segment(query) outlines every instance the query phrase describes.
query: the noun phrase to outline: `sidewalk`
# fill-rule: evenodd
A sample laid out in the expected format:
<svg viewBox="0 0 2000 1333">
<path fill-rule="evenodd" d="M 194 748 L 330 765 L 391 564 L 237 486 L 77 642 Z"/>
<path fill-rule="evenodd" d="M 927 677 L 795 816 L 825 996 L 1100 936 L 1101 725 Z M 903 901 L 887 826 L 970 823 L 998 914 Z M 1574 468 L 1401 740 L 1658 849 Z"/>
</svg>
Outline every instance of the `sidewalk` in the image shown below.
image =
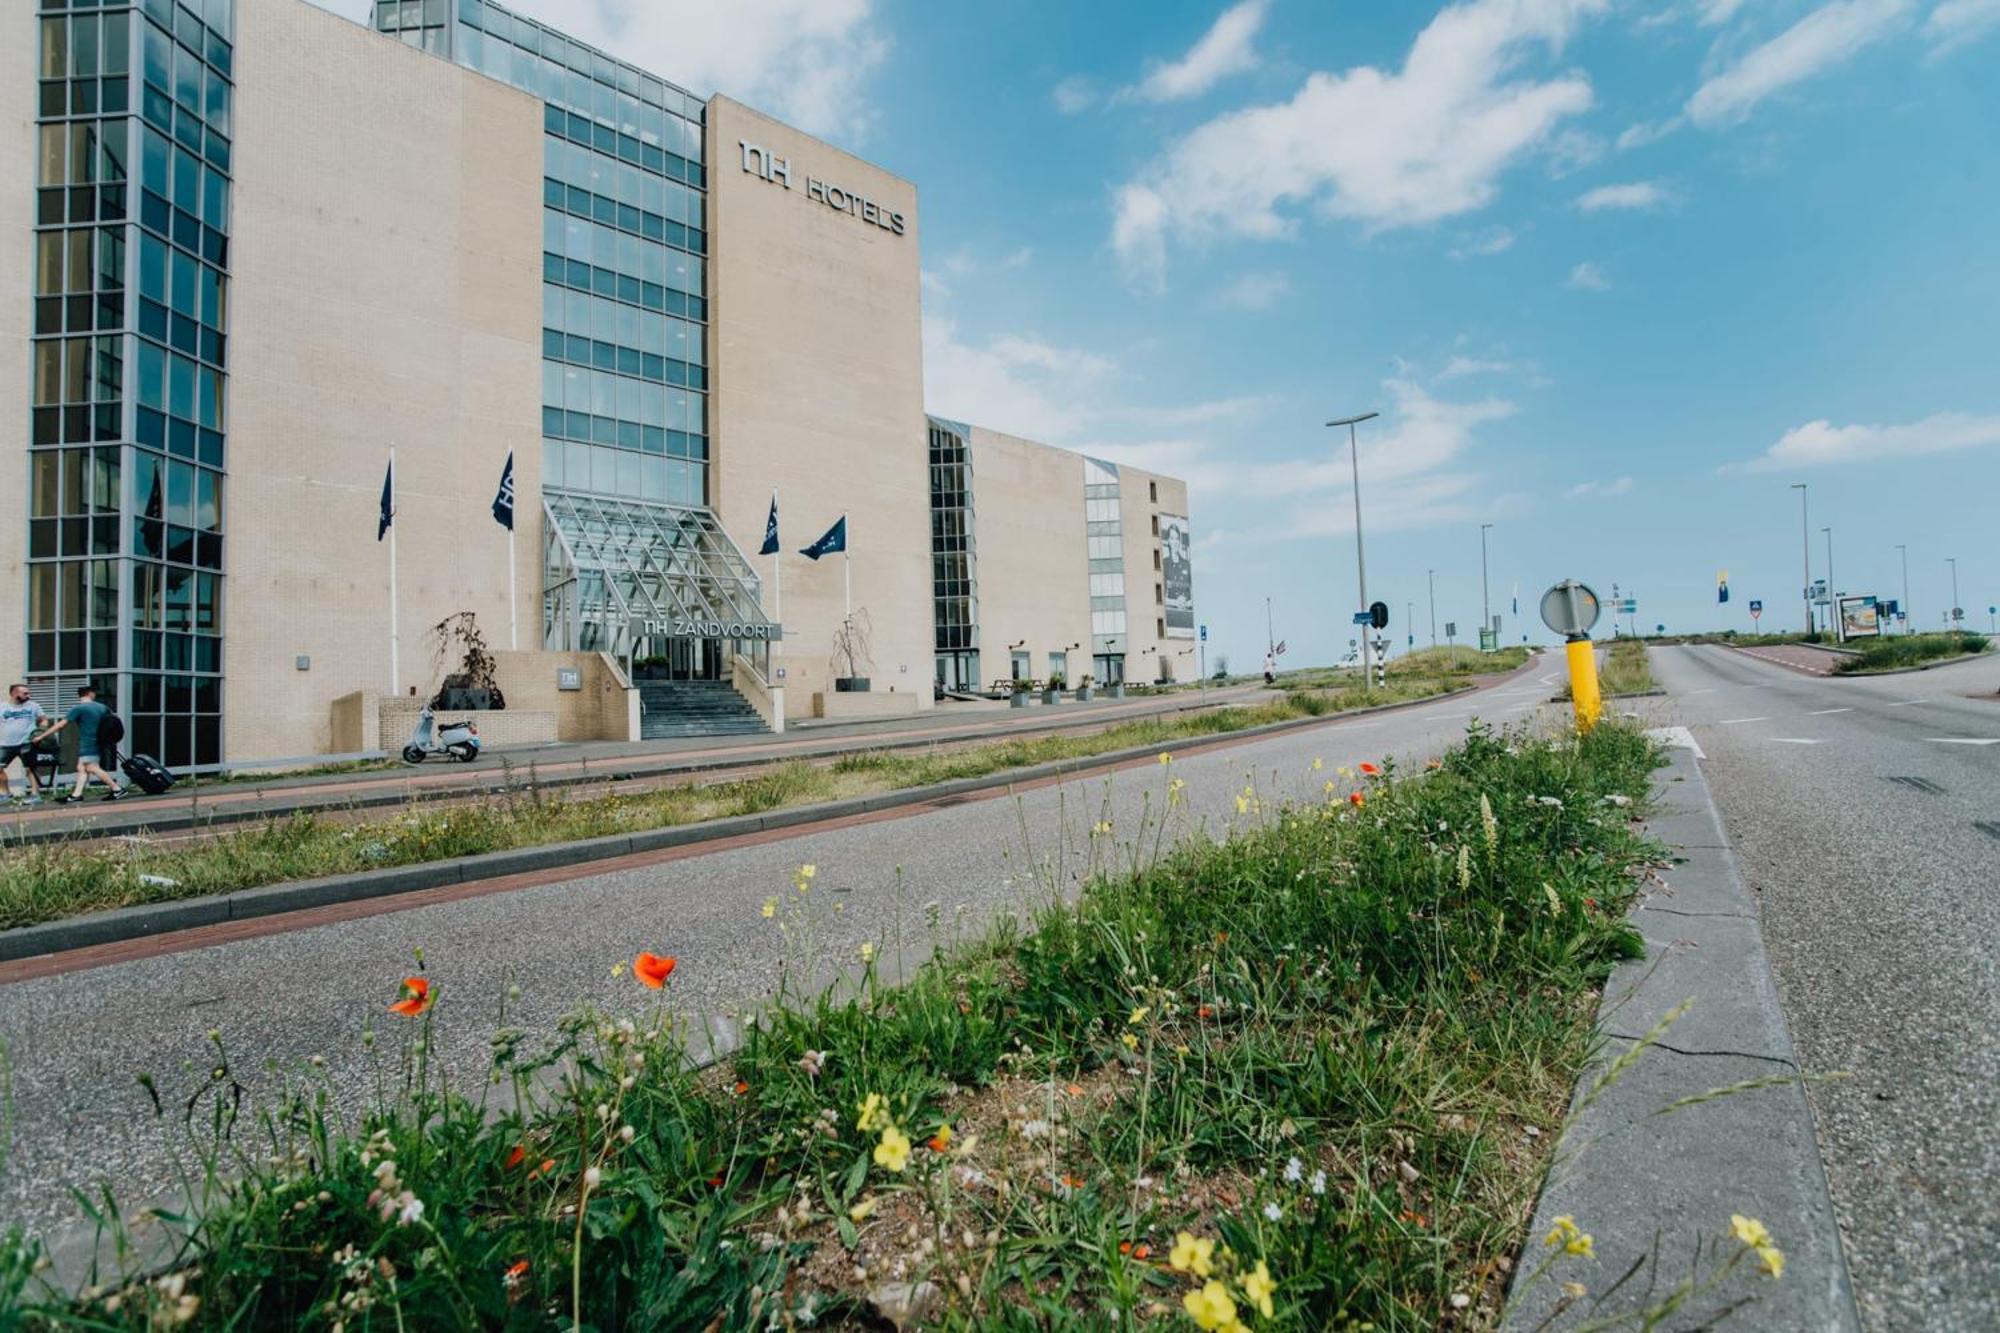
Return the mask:
<svg viewBox="0 0 2000 1333">
<path fill-rule="evenodd" d="M 95 796 L 80 806 L 45 805 L 0 812 L 0 843 L 29 844 L 82 836 L 113 837 L 241 822 L 301 811 L 400 805 L 416 797 L 474 795 L 523 786 L 530 778 L 542 787 L 713 772 L 869 750 L 914 748 L 1101 728 L 1150 717 L 1260 701 L 1267 695 L 1261 683 L 1143 697 L 1016 709 L 992 704 L 946 704 L 920 715 L 853 723 L 814 722 L 779 735 L 551 744 L 491 749 L 471 764 L 437 763 L 367 772 L 272 778 L 267 781 L 200 784 L 187 779 L 161 798 L 135 795 L 112 805 Z"/>
<path fill-rule="evenodd" d="M 1693 1327 L 1748 1296 L 1738 1320 L 1744 1327 L 1825 1330 L 1858 1330 L 1859 1321 L 1808 1103 L 1796 1079 L 1736 1091 L 1668 1112 L 1668 1105 L 1741 1084 L 1799 1073 L 1762 940 L 1757 908 L 1738 872 L 1695 753 L 1678 747 L 1657 778 L 1659 811 L 1647 831 L 1672 849 L 1677 861 L 1647 887 L 1630 920 L 1644 935 L 1648 956 L 1621 964 L 1607 985 L 1597 1021 L 1604 1048 L 1582 1075 L 1534 1218 L 1503 1328 L 1556 1330 L 1658 1306 L 1685 1278 L 1707 1274 L 1738 1247 L 1727 1237 L 1733 1213 L 1763 1221 L 1786 1258 L 1782 1279 L 1771 1281 L 1745 1261 L 1721 1289 L 1682 1308 L 1678 1325 Z M 1549 1253 L 1542 1242 L 1563 1215 L 1595 1238 L 1593 1256 L 1563 1259 L 1538 1283 L 1525 1282 Z M 1679 1004 L 1693 1005 L 1586 1107 L 1592 1090 L 1611 1064 Z M 1564 1309 L 1561 1283 L 1581 1282 L 1590 1294 Z"/>
</svg>

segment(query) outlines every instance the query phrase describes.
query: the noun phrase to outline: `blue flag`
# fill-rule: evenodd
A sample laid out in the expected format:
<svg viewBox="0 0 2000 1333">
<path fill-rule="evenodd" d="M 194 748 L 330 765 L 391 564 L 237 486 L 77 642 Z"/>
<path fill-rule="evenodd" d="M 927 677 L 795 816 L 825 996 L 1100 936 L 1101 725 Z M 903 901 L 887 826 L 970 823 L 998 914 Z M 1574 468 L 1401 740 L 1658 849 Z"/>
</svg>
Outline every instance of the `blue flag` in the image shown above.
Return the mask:
<svg viewBox="0 0 2000 1333">
<path fill-rule="evenodd" d="M 770 555 L 778 552 L 780 548 L 777 496 L 774 490 L 772 497 L 763 543 L 759 551 L 759 555 Z"/>
<path fill-rule="evenodd" d="M 393 472 L 393 462 L 385 468 L 385 475 L 380 500 L 380 509 L 378 523 L 378 543 L 385 537 L 393 521 L 394 513 Z"/>
<path fill-rule="evenodd" d="M 1729 601 L 1728 574 L 1724 571 L 1718 574 L 1717 587 L 1717 597 L 1718 603 L 1726 603 Z"/>
<path fill-rule="evenodd" d="M 824 535 L 810 546 L 801 550 L 800 554 L 816 561 L 823 556 L 838 552 L 843 552 L 847 549 L 846 530 L 846 518 L 844 514 Z"/>
<path fill-rule="evenodd" d="M 514 507 L 515 503 L 513 469 L 515 456 L 510 451 L 503 469 L 498 490 L 491 506 L 492 515 L 496 522 L 511 532 L 514 527 Z"/>
</svg>

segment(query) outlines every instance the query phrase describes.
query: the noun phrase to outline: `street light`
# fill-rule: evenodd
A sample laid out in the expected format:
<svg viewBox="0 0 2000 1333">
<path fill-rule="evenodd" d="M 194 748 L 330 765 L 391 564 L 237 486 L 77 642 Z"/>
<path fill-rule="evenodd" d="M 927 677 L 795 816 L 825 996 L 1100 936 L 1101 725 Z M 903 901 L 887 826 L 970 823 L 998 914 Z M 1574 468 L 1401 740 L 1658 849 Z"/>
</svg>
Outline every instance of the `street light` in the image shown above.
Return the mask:
<svg viewBox="0 0 2000 1333">
<path fill-rule="evenodd" d="M 1379 414 L 1373 411 L 1367 413 L 1327 422 L 1328 428 L 1337 428 L 1344 425 L 1349 429 L 1354 498 L 1357 557 L 1357 581 L 1359 597 L 1359 609 L 1366 610 L 1369 605 L 1366 586 L 1365 561 L 1358 468 L 1358 443 L 1355 428 L 1360 422 L 1376 418 Z M 1362 662 L 1364 678 L 1364 691 L 1373 689 L 1372 648 L 1368 628 L 1364 627 L 1362 635 Z"/>
<path fill-rule="evenodd" d="M 1427 570 L 1429 590 L 1430 642 L 1434 649 L 1437 645 L 1437 623 L 1435 609 L 1435 569 Z"/>
<path fill-rule="evenodd" d="M 1897 548 L 1901 554 L 1903 585 L 1903 599 L 1900 609 L 1907 633 L 1914 627 L 1910 617 L 1909 586 L 1906 544 L 1898 544 Z"/>
<path fill-rule="evenodd" d="M 1956 557 L 1951 557 L 1946 559 L 1951 568 L 1952 598 L 1948 619 L 1953 628 L 1957 628 L 1962 618 L 1962 609 L 1959 599 L 1959 594 Z"/>
<path fill-rule="evenodd" d="M 1807 483 L 1794 483 L 1791 488 L 1801 491 L 1802 550 L 1804 555 L 1804 571 L 1803 596 L 1805 605 L 1806 633 L 1811 636 L 1815 629 L 1811 595 L 1809 521 L 1807 517 L 1808 491 Z"/>
<path fill-rule="evenodd" d="M 1480 627 L 1480 641 L 1482 648 L 1485 636 L 1492 626 L 1489 594 L 1486 533 L 1494 525 L 1490 523 L 1480 524 L 1482 579 L 1482 623 Z M 1498 646 L 1496 632 L 1494 646 Z"/>
<path fill-rule="evenodd" d="M 1823 527 L 1822 531 L 1826 538 L 1827 555 L 1828 585 L 1828 595 L 1830 604 L 1837 605 L 1838 594 L 1834 583 L 1832 531 L 1830 527 Z"/>
</svg>

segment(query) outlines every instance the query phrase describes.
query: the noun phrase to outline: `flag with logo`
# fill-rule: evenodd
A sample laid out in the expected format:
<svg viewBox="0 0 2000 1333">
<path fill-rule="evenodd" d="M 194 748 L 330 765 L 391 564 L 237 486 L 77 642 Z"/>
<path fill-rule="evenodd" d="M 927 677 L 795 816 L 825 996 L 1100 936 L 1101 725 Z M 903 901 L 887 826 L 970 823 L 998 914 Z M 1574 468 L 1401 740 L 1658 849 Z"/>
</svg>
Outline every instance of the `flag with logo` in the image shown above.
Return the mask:
<svg viewBox="0 0 2000 1333">
<path fill-rule="evenodd" d="M 392 524 L 394 515 L 393 461 L 386 468 L 380 499 L 378 522 L 378 543 L 386 536 Z"/>
<path fill-rule="evenodd" d="M 1272 650 L 1274 656 L 1282 656 L 1287 650 L 1287 645 L 1286 641 L 1279 641 Z"/>
<path fill-rule="evenodd" d="M 771 555 L 777 553 L 780 547 L 777 493 L 773 491 L 763 542 L 759 555 Z"/>
<path fill-rule="evenodd" d="M 843 515 L 823 536 L 806 548 L 801 549 L 800 553 L 808 558 L 816 561 L 826 555 L 847 551 L 846 515 Z"/>
<path fill-rule="evenodd" d="M 1728 576 L 1726 570 L 1718 573 L 1717 586 L 1717 597 L 1718 603 L 1727 603 L 1729 599 Z"/>
<path fill-rule="evenodd" d="M 503 468 L 498 489 L 491 505 L 492 516 L 496 522 L 511 532 L 514 527 L 514 510 L 515 502 L 513 469 L 514 457 L 510 450 Z"/>
</svg>

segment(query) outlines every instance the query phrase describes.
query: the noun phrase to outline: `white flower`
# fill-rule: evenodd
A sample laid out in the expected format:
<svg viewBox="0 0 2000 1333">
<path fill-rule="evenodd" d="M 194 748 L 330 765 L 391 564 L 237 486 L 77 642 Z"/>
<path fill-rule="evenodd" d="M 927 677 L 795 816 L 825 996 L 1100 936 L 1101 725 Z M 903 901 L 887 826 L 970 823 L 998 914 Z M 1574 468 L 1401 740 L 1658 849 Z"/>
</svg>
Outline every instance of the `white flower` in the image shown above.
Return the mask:
<svg viewBox="0 0 2000 1333">
<path fill-rule="evenodd" d="M 406 1192 L 403 1197 L 402 1205 L 397 1217 L 398 1225 L 411 1225 L 421 1220 L 425 1209 L 423 1201 Z"/>
<path fill-rule="evenodd" d="M 583 1182 L 586 1188 L 595 1189 L 601 1182 L 601 1170 L 595 1165 L 586 1170 L 583 1177 Z"/>
<path fill-rule="evenodd" d="M 1288 1159 L 1284 1171 L 1284 1177 L 1287 1182 L 1295 1184 L 1300 1182 L 1303 1177 L 1303 1164 L 1299 1158 L 1294 1156 Z"/>
<path fill-rule="evenodd" d="M 1311 1191 L 1315 1196 L 1322 1196 L 1326 1193 L 1327 1185 L 1327 1176 L 1323 1169 L 1313 1171 L 1308 1183 Z"/>
<path fill-rule="evenodd" d="M 1267 1202 L 1262 1211 L 1267 1220 L 1274 1223 L 1280 1220 L 1282 1210 L 1276 1202 Z"/>
<path fill-rule="evenodd" d="M 821 1050 L 808 1050 L 801 1057 L 797 1063 L 799 1068 L 811 1078 L 817 1078 L 822 1071 L 828 1054 Z"/>
<path fill-rule="evenodd" d="M 1622 794 L 1607 794 L 1603 799 L 1603 803 L 1622 808 L 1631 805 L 1631 798 Z"/>
</svg>

